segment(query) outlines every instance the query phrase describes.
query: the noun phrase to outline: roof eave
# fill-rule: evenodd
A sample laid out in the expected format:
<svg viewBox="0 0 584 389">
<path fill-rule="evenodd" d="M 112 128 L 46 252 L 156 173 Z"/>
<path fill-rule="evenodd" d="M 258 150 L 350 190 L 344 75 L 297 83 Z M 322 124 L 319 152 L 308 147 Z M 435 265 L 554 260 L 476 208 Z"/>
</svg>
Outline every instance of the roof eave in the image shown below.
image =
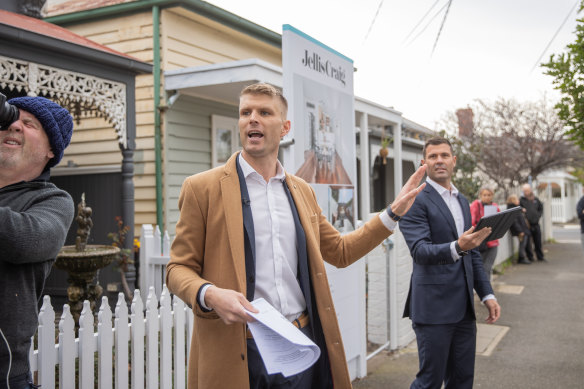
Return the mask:
<svg viewBox="0 0 584 389">
<path fill-rule="evenodd" d="M 152 73 L 152 65 L 147 63 L 134 60 L 124 56 L 120 56 L 104 51 L 94 49 L 33 32 L 28 31 L 4 24 L 0 24 L 0 41 L 5 41 L 18 42 L 26 46 L 42 49 L 49 47 L 51 51 L 57 51 L 65 55 L 73 56 L 77 58 L 81 57 L 92 62 L 112 67 L 129 71 L 136 74 Z"/>
<path fill-rule="evenodd" d="M 180 6 L 252 37 L 281 49 L 282 36 L 277 33 L 211 4 L 198 0 L 142 0 L 131 2 L 118 4 L 110 6 L 49 17 L 43 19 L 48 22 L 63 26 L 94 20 L 104 19 L 109 17 L 142 12 L 156 6 L 163 8 L 167 8 Z"/>
</svg>

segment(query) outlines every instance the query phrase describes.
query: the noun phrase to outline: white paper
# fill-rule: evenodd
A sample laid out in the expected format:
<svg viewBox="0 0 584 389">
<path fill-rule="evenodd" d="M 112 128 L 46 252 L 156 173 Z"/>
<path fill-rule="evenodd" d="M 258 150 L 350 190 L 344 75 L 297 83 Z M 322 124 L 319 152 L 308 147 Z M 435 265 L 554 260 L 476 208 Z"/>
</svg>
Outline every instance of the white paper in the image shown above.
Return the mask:
<svg viewBox="0 0 584 389">
<path fill-rule="evenodd" d="M 497 207 L 492 205 L 484 205 L 484 217 L 493 215 L 497 213 Z"/>
<path fill-rule="evenodd" d="M 259 313 L 246 312 L 257 320 L 248 324 L 268 373 L 272 374 L 281 373 L 286 377 L 297 374 L 307 369 L 317 361 L 320 355 L 320 348 L 264 299 L 260 298 L 252 302 L 255 308 L 259 310 Z"/>
</svg>

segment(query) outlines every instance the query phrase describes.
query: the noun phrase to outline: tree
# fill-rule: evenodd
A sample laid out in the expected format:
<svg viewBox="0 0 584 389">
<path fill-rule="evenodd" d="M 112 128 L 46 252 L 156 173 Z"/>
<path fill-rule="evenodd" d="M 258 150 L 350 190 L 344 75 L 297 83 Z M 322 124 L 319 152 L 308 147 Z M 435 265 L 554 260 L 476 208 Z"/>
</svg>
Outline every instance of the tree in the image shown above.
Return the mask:
<svg viewBox="0 0 584 389">
<path fill-rule="evenodd" d="M 570 173 L 582 184 L 584 184 L 584 167 L 573 169 L 575 170 Z"/>
<path fill-rule="evenodd" d="M 554 77 L 553 84 L 555 89 L 561 91 L 561 99 L 556 105 L 559 118 L 565 122 L 568 128 L 567 133 L 570 137 L 580 148 L 584 149 L 584 19 L 580 17 L 577 21 L 575 42 L 567 46 L 567 51 L 560 54 L 551 54 L 549 62 L 541 64 L 543 67 L 548 69 L 543 73 Z M 584 8 L 584 0 L 582 0 L 579 10 L 580 13 Z"/>
<path fill-rule="evenodd" d="M 521 102 L 511 99 L 500 98 L 493 102 L 478 100 L 470 107 L 474 114 L 471 130 L 464 131 L 460 139 L 465 151 L 481 173 L 503 191 L 505 197 L 517 186 L 528 181 L 529 176 L 535 180 L 539 174 L 548 169 L 560 169 L 569 166 L 581 166 L 584 160 L 582 153 L 572 142 L 567 139 L 564 123 L 557 114 L 551 102 L 544 97 L 537 102 Z M 450 115 L 446 125 L 452 130 L 458 131 L 458 121 L 454 115 Z"/>
</svg>

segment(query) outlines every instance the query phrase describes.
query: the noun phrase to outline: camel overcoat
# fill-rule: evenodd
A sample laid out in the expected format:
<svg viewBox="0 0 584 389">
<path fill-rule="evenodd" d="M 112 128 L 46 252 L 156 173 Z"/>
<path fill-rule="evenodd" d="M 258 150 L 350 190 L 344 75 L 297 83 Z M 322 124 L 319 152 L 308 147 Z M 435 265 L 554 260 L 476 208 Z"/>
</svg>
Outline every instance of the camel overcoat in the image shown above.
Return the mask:
<svg viewBox="0 0 584 389">
<path fill-rule="evenodd" d="M 228 288 L 246 295 L 246 279 L 243 218 L 240 187 L 236 166 L 237 152 L 224 165 L 187 178 L 184 182 L 179 197 L 180 216 L 176 228 L 176 236 L 172 244 L 170 261 L 167 266 L 167 283 L 169 290 L 192 307 L 195 319 L 190 352 L 188 375 L 188 387 L 206 389 L 240 389 L 249 387 L 247 363 L 246 328 L 244 324 L 225 325 L 214 311 L 203 312 L 195 299 L 200 287 L 207 282 L 222 288 Z M 383 241 L 391 233 L 376 216 L 362 227 L 342 237 L 326 219 L 317 203 L 314 191 L 306 182 L 295 176 L 286 174 L 286 181 L 290 190 L 306 235 L 310 277 L 319 316 L 325 336 L 328 354 L 335 389 L 351 388 L 351 384 L 343 345 L 323 260 L 339 268 L 345 267 L 359 259 Z"/>
</svg>

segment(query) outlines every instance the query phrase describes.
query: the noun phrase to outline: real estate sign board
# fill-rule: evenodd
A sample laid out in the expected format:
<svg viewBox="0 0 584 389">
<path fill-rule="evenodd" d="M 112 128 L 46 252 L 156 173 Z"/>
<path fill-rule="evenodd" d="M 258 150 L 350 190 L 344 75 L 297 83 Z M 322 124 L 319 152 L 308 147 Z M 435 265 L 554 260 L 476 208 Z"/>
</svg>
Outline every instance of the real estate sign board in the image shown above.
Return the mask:
<svg viewBox="0 0 584 389">
<path fill-rule="evenodd" d="M 288 117 L 291 121 L 291 130 L 288 137 L 294 139 L 294 145 L 283 152 L 283 160 L 286 170 L 302 178 L 314 187 L 320 205 L 332 224 L 343 233 L 354 230 L 356 211 L 355 188 L 356 184 L 356 160 L 354 122 L 353 61 L 329 47 L 289 25 L 284 25 L 282 42 L 284 94 L 289 103 Z"/>
</svg>

